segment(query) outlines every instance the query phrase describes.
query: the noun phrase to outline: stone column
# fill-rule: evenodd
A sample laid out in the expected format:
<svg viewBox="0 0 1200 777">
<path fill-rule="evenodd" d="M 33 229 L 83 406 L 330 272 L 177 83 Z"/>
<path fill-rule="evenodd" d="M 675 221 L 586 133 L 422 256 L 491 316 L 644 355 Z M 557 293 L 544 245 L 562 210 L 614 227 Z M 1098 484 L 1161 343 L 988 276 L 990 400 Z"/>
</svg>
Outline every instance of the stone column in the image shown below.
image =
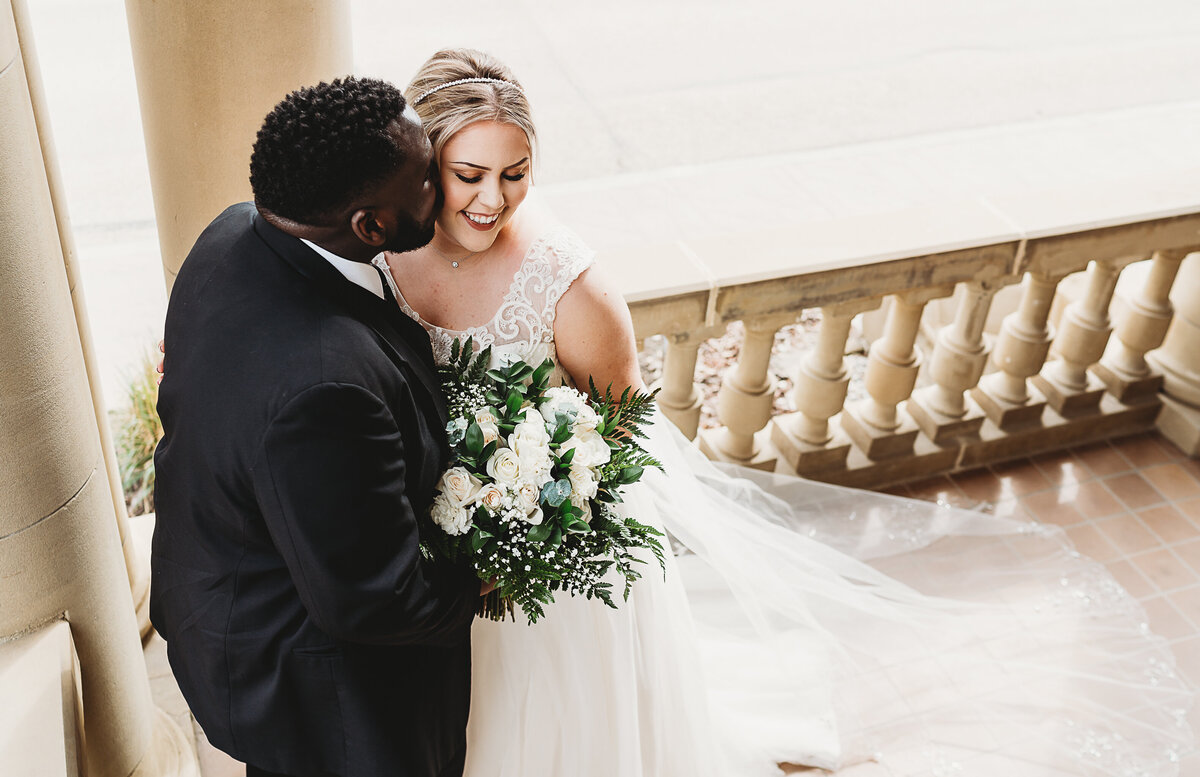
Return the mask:
<svg viewBox="0 0 1200 777">
<path fill-rule="evenodd" d="M 1162 375 L 1151 369 L 1145 358 L 1146 354 L 1162 345 L 1174 312 L 1169 296 L 1171 288 L 1186 253 L 1182 251 L 1155 252 L 1149 275 L 1140 294 L 1129 301 L 1128 307 L 1117 326 L 1116 337 L 1111 339 L 1104 357 L 1092 370 L 1107 386 L 1109 393 L 1125 403 L 1153 399 L 1162 385 Z"/>
<path fill-rule="evenodd" d="M 806 355 L 793 377 L 794 384 L 791 398 L 798 411 L 777 420 L 773 426 L 772 441 L 793 469 L 801 474 L 844 467 L 850 447 L 849 439 L 830 421 L 842 412 L 850 379 L 845 364 L 846 343 L 853 318 L 859 313 L 878 308 L 882 299 L 856 301 L 823 307 L 817 346 Z"/>
<path fill-rule="evenodd" d="M 1193 253 L 1185 259 L 1180 267 L 1171 295 L 1175 313 L 1161 348 L 1148 354 L 1147 359 L 1153 367 L 1163 374 L 1162 410 L 1158 416 L 1157 425 L 1164 435 L 1190 456 L 1200 456 L 1200 253 Z"/>
<path fill-rule="evenodd" d="M 79 277 L 76 250 L 65 201 L 37 60 L 29 17 L 24 0 L 14 0 L 12 5 L 36 126 L 40 141 L 53 208 L 84 359 L 96 422 L 99 433 L 107 478 L 140 632 L 144 637 L 152 628 L 149 619 L 149 555 L 140 551 L 129 530 L 123 484 L 112 438 L 111 430 L 88 319 L 84 291 Z"/>
<path fill-rule="evenodd" d="M 956 437 L 977 434 L 985 417 L 978 407 L 968 403 L 966 392 L 976 386 L 984 370 L 989 355 L 982 333 L 996 288 L 988 283 L 973 281 L 958 284 L 956 295 L 955 321 L 938 331 L 930 368 L 930 377 L 935 385 L 916 391 L 908 405 L 909 412 L 927 437 L 937 443 Z"/>
<path fill-rule="evenodd" d="M 717 329 L 704 329 L 680 335 L 668 335 L 662 377 L 657 386 L 661 390 L 657 397 L 658 405 L 665 416 L 669 419 L 690 439 L 694 439 L 697 433 L 702 403 L 702 397 L 695 381 L 695 373 L 699 347 L 706 338 L 720 334 Z"/>
<path fill-rule="evenodd" d="M 923 311 L 930 300 L 949 295 L 952 289 L 944 287 L 905 292 L 893 296 L 889 304 L 883 336 L 870 347 L 865 382 L 869 398 L 846 408 L 841 420 L 842 426 L 856 445 L 871 460 L 911 455 L 918 430 L 902 405 L 909 399 L 915 386 L 922 359 L 916 343 Z"/>
<path fill-rule="evenodd" d="M 1004 318 L 993 354 L 993 360 L 999 370 L 980 381 L 980 385 L 971 392 L 976 401 L 996 426 L 1003 430 L 1038 423 L 1047 402 L 1038 390 L 1030 386 L 1028 379 L 1039 373 L 1044 365 L 1053 337 L 1048 321 L 1051 306 L 1060 278 L 1031 272 L 1025 277 L 1019 309 Z"/>
<path fill-rule="evenodd" d="M 1092 262 L 1088 272 L 1088 285 L 1084 296 L 1067 305 L 1055 341 L 1055 349 L 1061 357 L 1046 365 L 1033 381 L 1057 413 L 1067 417 L 1096 413 L 1106 386 L 1088 370 L 1103 355 L 1112 331 L 1109 310 L 1119 273 L 1130 260 Z"/>
<path fill-rule="evenodd" d="M 125 566 L 56 223 L 11 3 L 0 4 L 0 174 L 6 185 L 0 201 L 0 355 L 0 567 L 0 638 L 23 632 L 65 615 L 78 650 L 84 702 L 85 756 L 89 777 L 127 777 L 132 774 L 165 775 L 188 773 L 183 734 L 153 708 Z"/>
<path fill-rule="evenodd" d="M 745 336 L 737 364 L 724 373 L 717 397 L 717 413 L 724 426 L 701 433 L 701 448 L 709 457 L 766 470 L 774 470 L 776 457 L 759 434 L 770 422 L 774 395 L 774 382 L 769 373 L 769 365 L 775 334 L 781 326 L 795 320 L 795 315 L 784 315 L 744 320 Z"/>
<path fill-rule="evenodd" d="M 352 65 L 348 0 L 205 0 L 201 2 L 163 2 L 159 0 L 126 0 L 127 11 L 165 276 L 168 289 L 197 236 L 209 222 L 230 204 L 251 199 L 247 170 L 253 141 L 266 113 L 291 90 L 350 73 Z"/>
</svg>

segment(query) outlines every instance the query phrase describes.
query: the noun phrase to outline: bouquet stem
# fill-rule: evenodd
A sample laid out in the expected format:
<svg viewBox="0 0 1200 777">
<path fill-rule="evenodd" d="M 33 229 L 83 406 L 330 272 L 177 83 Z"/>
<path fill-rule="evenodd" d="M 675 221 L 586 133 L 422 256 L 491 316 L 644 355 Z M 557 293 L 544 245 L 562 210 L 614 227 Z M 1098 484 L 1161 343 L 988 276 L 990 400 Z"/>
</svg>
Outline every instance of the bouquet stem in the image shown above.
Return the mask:
<svg viewBox="0 0 1200 777">
<path fill-rule="evenodd" d="M 515 621 L 515 610 L 513 601 L 509 598 L 502 596 L 497 589 L 482 597 L 477 613 L 479 616 L 488 618 L 494 621 L 500 622 L 510 618 Z"/>
</svg>

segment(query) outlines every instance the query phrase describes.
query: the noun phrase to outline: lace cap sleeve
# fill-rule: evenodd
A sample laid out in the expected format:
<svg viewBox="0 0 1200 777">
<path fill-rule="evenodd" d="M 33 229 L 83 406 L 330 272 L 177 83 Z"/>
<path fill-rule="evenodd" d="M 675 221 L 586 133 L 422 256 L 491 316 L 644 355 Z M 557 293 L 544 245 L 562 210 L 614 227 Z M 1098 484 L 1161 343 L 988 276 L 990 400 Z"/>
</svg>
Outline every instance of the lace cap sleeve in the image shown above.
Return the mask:
<svg viewBox="0 0 1200 777">
<path fill-rule="evenodd" d="M 551 276 L 545 291 L 542 319 L 548 323 L 553 323 L 558 302 L 578 277 L 595 262 L 595 252 L 588 248 L 581 238 L 571 230 L 561 226 L 552 230 L 534 243 L 530 250 L 531 258 L 539 259 L 544 258 L 549 268 Z"/>
</svg>

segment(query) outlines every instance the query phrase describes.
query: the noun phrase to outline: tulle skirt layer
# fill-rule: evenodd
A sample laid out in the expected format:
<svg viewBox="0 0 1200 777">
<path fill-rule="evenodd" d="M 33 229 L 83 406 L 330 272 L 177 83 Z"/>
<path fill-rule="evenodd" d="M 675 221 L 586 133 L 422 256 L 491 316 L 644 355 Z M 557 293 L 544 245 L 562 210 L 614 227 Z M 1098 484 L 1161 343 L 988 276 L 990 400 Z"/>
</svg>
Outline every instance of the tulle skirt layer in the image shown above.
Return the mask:
<svg viewBox="0 0 1200 777">
<path fill-rule="evenodd" d="M 560 598 L 539 624 L 477 622 L 473 632 L 474 671 L 467 772 L 470 777 L 679 777 L 780 774 L 779 762 L 832 768 L 864 760 L 878 760 L 896 775 L 969 775 L 988 767 L 1023 776 L 1175 777 L 1179 759 L 1192 745 L 1186 718 L 1194 693 L 1178 676 L 1167 644 L 1149 631 L 1143 611 L 1101 566 L 1076 554 L 1060 530 L 912 500 L 712 464 L 661 418 L 652 428 L 648 448 L 664 462 L 665 474 L 652 472 L 629 490 L 624 510 L 668 532 L 676 551 L 664 580 L 654 565 L 618 611 L 594 602 Z"/>
</svg>

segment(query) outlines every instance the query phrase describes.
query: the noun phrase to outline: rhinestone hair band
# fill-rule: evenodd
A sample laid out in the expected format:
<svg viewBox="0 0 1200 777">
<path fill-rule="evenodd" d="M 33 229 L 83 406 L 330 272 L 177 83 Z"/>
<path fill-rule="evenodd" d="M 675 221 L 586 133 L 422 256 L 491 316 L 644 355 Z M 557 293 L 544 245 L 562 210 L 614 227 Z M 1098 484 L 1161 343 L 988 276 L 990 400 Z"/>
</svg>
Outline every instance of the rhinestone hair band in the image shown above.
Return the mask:
<svg viewBox="0 0 1200 777">
<path fill-rule="evenodd" d="M 491 83 L 505 85 L 511 87 L 524 94 L 523 89 L 517 84 L 504 80 L 486 77 L 472 77 L 452 81 L 441 84 L 420 94 L 412 103 L 414 105 L 418 104 L 431 95 L 443 89 L 469 83 Z"/>
</svg>

